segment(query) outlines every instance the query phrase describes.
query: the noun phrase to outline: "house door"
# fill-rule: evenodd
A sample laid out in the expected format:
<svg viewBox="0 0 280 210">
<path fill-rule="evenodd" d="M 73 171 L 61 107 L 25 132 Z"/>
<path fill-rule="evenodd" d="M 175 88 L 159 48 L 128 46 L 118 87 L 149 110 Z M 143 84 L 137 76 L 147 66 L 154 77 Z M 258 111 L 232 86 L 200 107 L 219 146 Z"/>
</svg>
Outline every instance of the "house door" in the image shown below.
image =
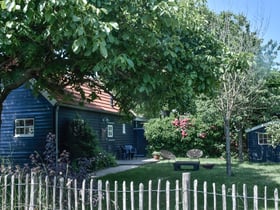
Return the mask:
<svg viewBox="0 0 280 210">
<path fill-rule="evenodd" d="M 139 156 L 145 156 L 147 153 L 146 148 L 147 144 L 147 140 L 145 138 L 144 133 L 144 129 L 142 128 L 134 128 L 134 137 L 136 142 L 137 154 Z"/>
</svg>

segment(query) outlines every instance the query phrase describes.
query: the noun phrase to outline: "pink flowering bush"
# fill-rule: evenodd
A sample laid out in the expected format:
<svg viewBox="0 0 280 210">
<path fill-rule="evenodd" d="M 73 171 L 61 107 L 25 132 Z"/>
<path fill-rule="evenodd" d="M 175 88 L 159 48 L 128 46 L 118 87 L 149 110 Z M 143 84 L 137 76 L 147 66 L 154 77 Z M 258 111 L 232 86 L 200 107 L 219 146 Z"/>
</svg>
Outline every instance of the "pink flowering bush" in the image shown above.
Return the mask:
<svg viewBox="0 0 280 210">
<path fill-rule="evenodd" d="M 203 150 L 204 154 L 210 156 L 219 156 L 223 149 L 223 140 L 222 136 L 223 130 L 215 125 L 210 125 L 192 116 L 183 116 L 175 118 L 173 117 L 159 118 L 150 120 L 145 126 L 145 135 L 148 142 L 148 152 L 157 151 L 164 149 L 168 150 L 179 156 L 186 156 L 186 152 L 190 149 L 195 148 Z"/>
</svg>

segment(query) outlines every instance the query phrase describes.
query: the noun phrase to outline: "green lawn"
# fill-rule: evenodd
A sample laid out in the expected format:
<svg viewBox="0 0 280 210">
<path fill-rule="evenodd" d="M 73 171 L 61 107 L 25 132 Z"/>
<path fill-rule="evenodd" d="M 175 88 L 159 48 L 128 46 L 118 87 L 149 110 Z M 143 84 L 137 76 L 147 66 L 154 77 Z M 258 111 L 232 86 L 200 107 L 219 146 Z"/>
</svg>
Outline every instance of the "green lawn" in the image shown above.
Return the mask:
<svg viewBox="0 0 280 210">
<path fill-rule="evenodd" d="M 219 159 L 204 159 L 200 159 L 201 164 L 206 163 L 215 163 L 215 167 L 212 169 L 205 169 L 201 167 L 198 171 L 185 170 L 181 171 L 174 171 L 173 168 L 172 162 L 166 161 L 161 161 L 157 163 L 144 165 L 131 170 L 109 175 L 99 178 L 104 181 L 109 181 L 113 185 L 114 181 L 118 181 L 120 190 L 122 181 L 126 181 L 126 183 L 134 182 L 135 189 L 141 183 L 143 183 L 146 190 L 150 179 L 153 183 L 153 189 L 156 189 L 158 180 L 161 179 L 162 183 L 162 189 L 166 188 L 164 183 L 168 180 L 171 184 L 170 188 L 174 190 L 176 180 L 181 180 L 183 172 L 191 172 L 191 184 L 195 179 L 198 180 L 198 187 L 200 191 L 203 191 L 203 181 L 207 182 L 208 193 L 212 192 L 212 183 L 216 183 L 216 190 L 220 195 L 222 184 L 225 184 L 227 188 L 231 188 L 232 184 L 235 184 L 239 195 L 242 195 L 243 184 L 247 184 L 248 196 L 253 197 L 253 186 L 258 185 L 258 196 L 263 198 L 263 190 L 266 185 L 267 187 L 267 194 L 268 199 L 273 198 L 274 189 L 280 187 L 280 164 L 272 163 L 247 163 L 249 162 L 239 163 L 233 160 L 232 167 L 233 176 L 229 177 L 226 174 L 226 165 L 225 160 Z M 203 194 L 201 192 L 198 197 L 199 203 L 203 203 Z M 271 210 L 274 204 L 273 201 L 269 201 L 268 204 Z M 259 207 L 263 207 L 263 200 L 258 200 Z M 211 203 L 213 199 L 211 194 L 209 194 L 208 202 Z M 252 208 L 252 198 L 249 202 L 249 209 Z M 221 205 L 221 198 L 217 198 L 218 205 Z M 238 198 L 238 203 L 242 203 L 242 198 Z M 226 190 L 229 196 L 231 194 L 230 189 Z M 228 206 L 231 207 L 231 199 L 229 199 Z"/>
</svg>

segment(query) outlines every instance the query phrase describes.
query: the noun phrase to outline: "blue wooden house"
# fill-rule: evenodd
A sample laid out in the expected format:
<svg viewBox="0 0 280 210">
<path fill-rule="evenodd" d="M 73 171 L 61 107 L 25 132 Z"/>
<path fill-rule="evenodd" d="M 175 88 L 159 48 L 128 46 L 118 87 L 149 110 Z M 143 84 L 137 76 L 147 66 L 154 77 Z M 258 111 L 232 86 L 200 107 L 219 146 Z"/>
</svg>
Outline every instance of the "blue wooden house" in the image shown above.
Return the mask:
<svg viewBox="0 0 280 210">
<path fill-rule="evenodd" d="M 1 133 L 0 138 L 0 157 L 2 161 L 22 164 L 30 161 L 29 156 L 36 151 L 40 153 L 44 152 L 46 136 L 50 132 L 56 135 L 56 142 L 57 154 L 61 149 L 63 142 L 67 141 L 67 132 L 69 132 L 69 123 L 78 120 L 85 120 L 96 133 L 100 147 L 106 151 L 117 155 L 120 145 L 130 144 L 137 148 L 138 155 L 144 155 L 146 142 L 139 132 L 139 128 L 135 127 L 138 121 L 125 121 L 123 117 L 119 112 L 119 108 L 114 105 L 110 95 L 103 92 L 99 93 L 99 98 L 90 103 L 86 102 L 82 105 L 80 105 L 81 100 L 79 94 L 70 88 L 66 88 L 65 91 L 73 96 L 71 100 L 66 101 L 58 97 L 54 99 L 50 99 L 47 93 L 43 92 L 35 96 L 30 89 L 24 85 L 10 93 L 3 105 Z M 92 91 L 88 87 L 83 87 L 87 95 Z"/>
<path fill-rule="evenodd" d="M 280 162 L 280 145 L 275 148 L 272 147 L 271 144 L 269 135 L 266 132 L 266 127 L 273 122 L 269 122 L 254 127 L 246 130 L 247 139 L 248 143 L 248 152 L 249 160 L 252 162 L 265 162 L 269 161 L 274 162 Z"/>
</svg>

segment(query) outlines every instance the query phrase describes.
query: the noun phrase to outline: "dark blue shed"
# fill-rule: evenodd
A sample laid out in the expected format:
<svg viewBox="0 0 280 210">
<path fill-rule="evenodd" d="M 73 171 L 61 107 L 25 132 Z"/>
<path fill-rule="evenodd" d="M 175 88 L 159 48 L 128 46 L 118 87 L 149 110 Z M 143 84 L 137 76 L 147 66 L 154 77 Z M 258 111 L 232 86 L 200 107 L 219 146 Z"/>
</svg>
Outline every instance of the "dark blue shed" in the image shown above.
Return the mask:
<svg viewBox="0 0 280 210">
<path fill-rule="evenodd" d="M 135 138 L 132 121 L 125 121 L 122 115 L 120 115 L 118 107 L 114 106 L 110 95 L 102 92 L 98 99 L 90 103 L 85 103 L 82 107 L 80 104 L 80 98 L 70 87 L 65 91 L 73 95 L 73 100 L 65 102 L 57 98 L 50 100 L 46 92 L 42 92 L 36 96 L 33 95 L 32 91 L 23 85 L 10 93 L 3 105 L 1 133 L 0 136 L 0 157 L 3 160 L 21 164 L 29 162 L 29 156 L 35 151 L 42 153 L 44 149 L 46 137 L 49 132 L 56 134 L 57 153 L 59 153 L 60 148 L 67 139 L 67 135 L 69 123 L 78 116 L 89 124 L 96 133 L 101 147 L 106 151 L 117 154 L 120 145 L 129 144 L 136 147 L 139 140 Z M 90 94 L 90 89 L 85 87 L 86 92 Z"/>
<path fill-rule="evenodd" d="M 280 162 L 280 146 L 275 147 L 274 149 L 271 145 L 270 138 L 266 132 L 266 127 L 273 122 L 269 122 L 254 127 L 246 130 L 247 139 L 248 143 L 248 150 L 249 160 L 252 162 L 264 162 L 268 161 L 275 162 Z"/>
</svg>

